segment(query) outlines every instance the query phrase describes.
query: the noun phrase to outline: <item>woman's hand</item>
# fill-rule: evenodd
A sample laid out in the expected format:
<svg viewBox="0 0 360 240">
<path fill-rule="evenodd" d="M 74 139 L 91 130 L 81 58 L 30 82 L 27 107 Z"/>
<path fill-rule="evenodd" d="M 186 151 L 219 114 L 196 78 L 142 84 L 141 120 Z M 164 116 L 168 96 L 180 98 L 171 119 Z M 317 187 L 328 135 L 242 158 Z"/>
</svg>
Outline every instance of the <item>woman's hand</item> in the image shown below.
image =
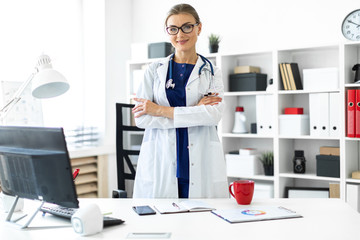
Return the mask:
<svg viewBox="0 0 360 240">
<path fill-rule="evenodd" d="M 217 96 L 218 94 L 210 96 L 206 96 L 201 99 L 197 105 L 197 106 L 204 105 L 216 105 L 222 101 L 222 98 Z"/>
<path fill-rule="evenodd" d="M 158 105 L 149 100 L 140 98 L 134 98 L 134 100 L 139 103 L 132 109 L 132 113 L 133 113 L 135 118 L 137 118 L 143 115 L 160 116 L 161 116 L 173 119 L 173 108 L 171 107 L 167 107 Z"/>
</svg>

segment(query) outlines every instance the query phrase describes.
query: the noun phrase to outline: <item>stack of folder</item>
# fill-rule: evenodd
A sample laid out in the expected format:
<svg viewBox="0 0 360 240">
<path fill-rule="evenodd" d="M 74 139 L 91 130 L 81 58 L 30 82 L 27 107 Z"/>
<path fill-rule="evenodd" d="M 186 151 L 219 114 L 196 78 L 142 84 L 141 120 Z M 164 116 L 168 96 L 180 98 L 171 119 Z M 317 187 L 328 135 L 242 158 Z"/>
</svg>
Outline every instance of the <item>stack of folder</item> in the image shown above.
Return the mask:
<svg viewBox="0 0 360 240">
<path fill-rule="evenodd" d="M 303 87 L 299 70 L 298 64 L 296 63 L 280 63 L 279 65 L 280 73 L 280 77 L 282 81 L 284 89 L 285 90 L 301 90 L 304 88 Z"/>
<path fill-rule="evenodd" d="M 347 137 L 353 137 L 360 138 L 360 89 L 348 89 L 347 92 Z"/>
</svg>

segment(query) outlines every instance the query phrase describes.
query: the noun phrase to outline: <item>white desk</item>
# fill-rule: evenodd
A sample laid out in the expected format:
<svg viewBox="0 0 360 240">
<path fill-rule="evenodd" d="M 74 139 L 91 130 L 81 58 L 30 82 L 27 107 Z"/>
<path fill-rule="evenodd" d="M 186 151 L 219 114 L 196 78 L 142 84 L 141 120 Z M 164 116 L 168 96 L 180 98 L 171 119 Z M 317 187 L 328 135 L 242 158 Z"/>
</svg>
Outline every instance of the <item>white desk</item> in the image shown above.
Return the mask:
<svg viewBox="0 0 360 240">
<path fill-rule="evenodd" d="M 230 224 L 209 212 L 168 214 L 162 215 L 139 216 L 132 210 L 131 205 L 153 205 L 157 202 L 172 200 L 158 199 L 80 199 L 80 206 L 92 202 L 98 203 L 103 212 L 113 211 L 113 215 L 126 221 L 123 225 L 106 228 L 101 233 L 85 238 L 89 239 L 125 239 L 130 232 L 171 232 L 171 239 L 187 240 L 192 239 L 200 240 L 219 239 L 223 240 L 228 239 L 297 239 L 308 240 L 317 239 L 336 240 L 359 239 L 360 233 L 360 215 L 347 204 L 340 200 L 334 199 L 275 199 L 259 201 L 253 201 L 252 205 L 279 205 L 289 208 L 302 214 L 303 218 L 246 223 Z M 43 217 L 39 214 L 28 230 L 20 230 L 4 222 L 5 213 L 1 213 L 0 238 L 6 240 L 35 240 L 44 239 L 48 240 L 63 239 L 69 240 L 74 239 L 86 239 L 76 234 L 71 227 L 36 229 L 35 226 L 54 225 L 66 225 L 70 226 L 69 222 L 47 215 Z M 202 199 L 218 209 L 234 208 L 238 207 L 234 199 Z M 32 206 L 38 206 L 40 202 L 26 201 L 25 205 L 26 211 Z"/>
</svg>

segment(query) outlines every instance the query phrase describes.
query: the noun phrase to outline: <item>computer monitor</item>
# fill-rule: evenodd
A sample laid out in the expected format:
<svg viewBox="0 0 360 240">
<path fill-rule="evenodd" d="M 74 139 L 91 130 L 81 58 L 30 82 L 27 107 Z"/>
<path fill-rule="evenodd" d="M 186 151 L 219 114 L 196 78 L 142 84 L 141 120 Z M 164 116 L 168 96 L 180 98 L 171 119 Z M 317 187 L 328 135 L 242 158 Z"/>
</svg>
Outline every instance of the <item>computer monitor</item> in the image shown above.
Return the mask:
<svg viewBox="0 0 360 240">
<path fill-rule="evenodd" d="M 38 200 L 55 204 L 66 207 L 75 208 L 79 207 L 75 186 L 72 177 L 72 170 L 63 130 L 62 128 L 24 127 L 14 126 L 0 126 L 0 176 L 1 188 L 5 194 L 29 199 Z"/>
</svg>

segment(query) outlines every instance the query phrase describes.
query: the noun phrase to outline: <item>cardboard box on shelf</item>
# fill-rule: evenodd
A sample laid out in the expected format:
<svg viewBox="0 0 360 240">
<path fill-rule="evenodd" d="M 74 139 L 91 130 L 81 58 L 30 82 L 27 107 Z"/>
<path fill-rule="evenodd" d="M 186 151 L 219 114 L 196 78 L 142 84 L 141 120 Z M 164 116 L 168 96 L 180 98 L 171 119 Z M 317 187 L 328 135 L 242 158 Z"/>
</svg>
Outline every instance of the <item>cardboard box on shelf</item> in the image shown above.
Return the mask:
<svg viewBox="0 0 360 240">
<path fill-rule="evenodd" d="M 260 69 L 259 67 L 249 66 L 238 66 L 234 68 L 234 72 L 235 74 L 242 73 L 260 73 Z"/>
<path fill-rule="evenodd" d="M 324 147 L 320 147 L 320 154 L 323 155 L 329 155 L 340 156 L 340 149 L 339 147 L 323 146 Z"/>
</svg>

